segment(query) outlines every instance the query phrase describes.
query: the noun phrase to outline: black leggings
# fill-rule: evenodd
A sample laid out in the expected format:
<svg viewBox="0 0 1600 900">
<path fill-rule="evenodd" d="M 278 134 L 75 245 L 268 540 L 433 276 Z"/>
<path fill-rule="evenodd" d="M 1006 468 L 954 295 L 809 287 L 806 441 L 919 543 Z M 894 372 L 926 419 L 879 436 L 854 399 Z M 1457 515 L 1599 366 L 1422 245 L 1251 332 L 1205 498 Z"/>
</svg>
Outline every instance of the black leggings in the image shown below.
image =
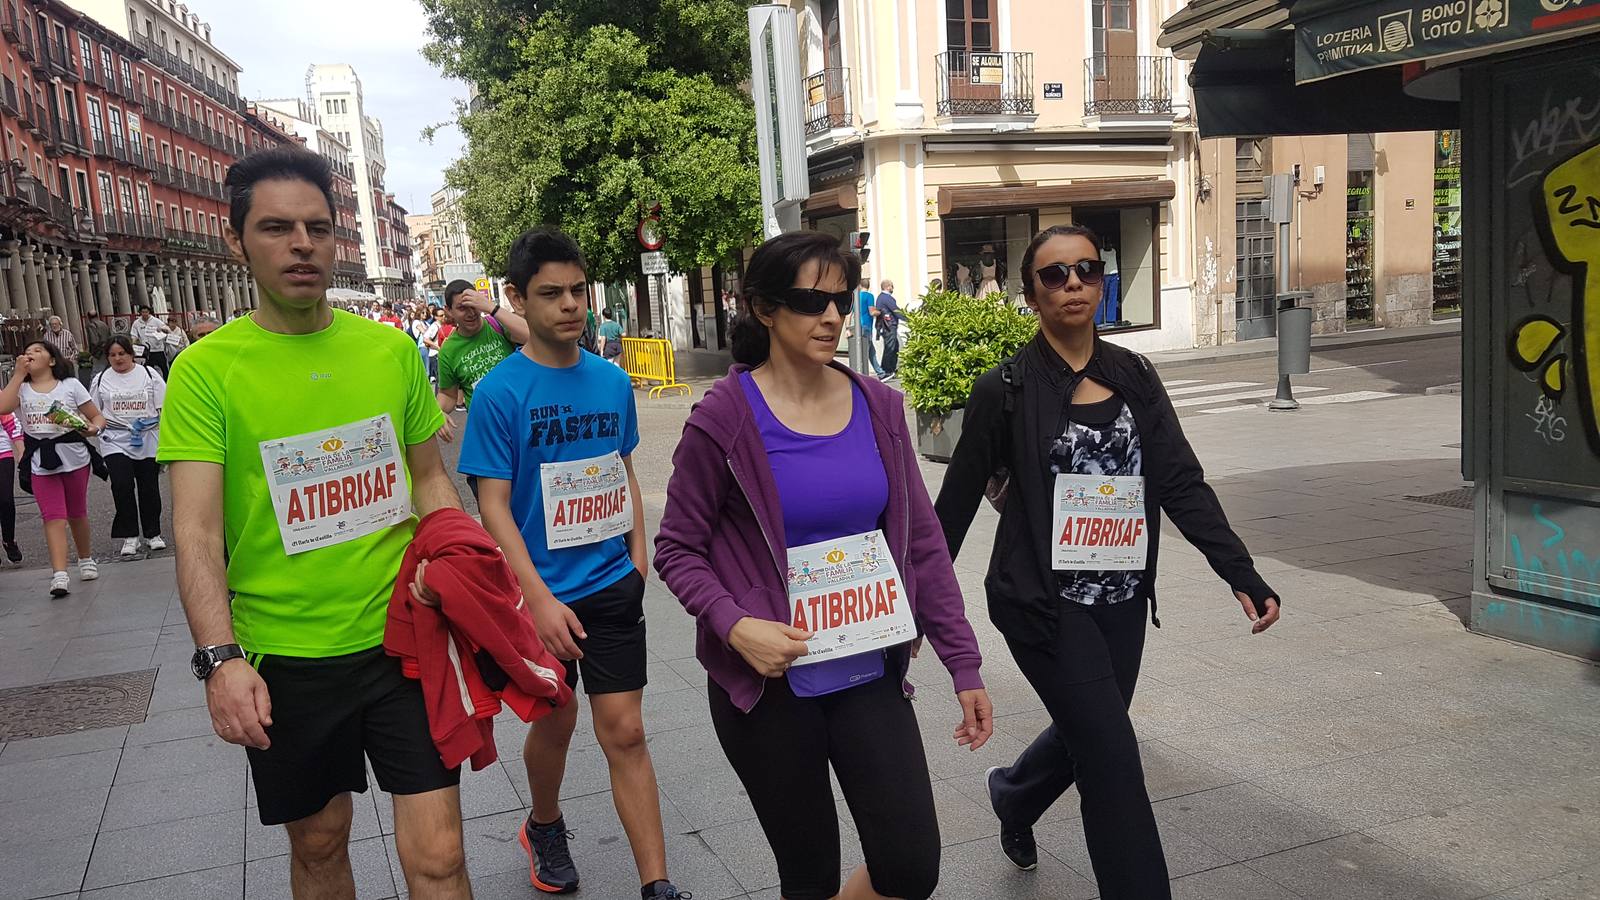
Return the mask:
<svg viewBox="0 0 1600 900">
<path fill-rule="evenodd" d="M 15 504 L 14 495 L 15 473 L 15 458 L 8 456 L 0 459 L 0 539 L 7 543 L 15 542 Z M 7 440 L 6 435 L 0 434 L 0 440 Z"/>
<path fill-rule="evenodd" d="M 830 761 L 859 832 L 866 865 L 875 892 L 888 897 L 923 900 L 932 894 L 939 878 L 940 840 L 929 774 L 916 716 L 893 676 L 888 674 L 868 684 L 815 698 L 796 698 L 785 678 L 767 679 L 763 696 L 749 714 L 741 714 L 714 680 L 709 685 L 710 710 L 719 741 L 749 796 L 778 864 L 782 896 L 788 900 L 825 900 L 839 893 L 841 878 L 838 822 L 828 772 Z"/>
<path fill-rule="evenodd" d="M 1030 828 L 1076 781 L 1079 790 L 1087 845 L 1103 900 L 1164 900 L 1171 896 L 1162 846 L 1144 780 L 1137 740 L 1129 714 L 1143 649 L 1148 602 L 1138 600 L 1109 605 L 1084 606 L 1064 600 L 1054 645 L 1038 649 L 1007 640 L 1017 664 L 1044 704 L 1053 721 L 1012 765 L 993 775 L 997 809 L 1005 828 Z"/>
<path fill-rule="evenodd" d="M 161 528 L 162 506 L 159 483 L 159 465 L 155 459 L 131 459 L 124 453 L 113 453 L 104 457 L 109 473 L 115 508 L 115 516 L 111 533 L 112 539 L 126 539 L 140 536 L 141 524 L 144 538 L 159 536 Z"/>
</svg>

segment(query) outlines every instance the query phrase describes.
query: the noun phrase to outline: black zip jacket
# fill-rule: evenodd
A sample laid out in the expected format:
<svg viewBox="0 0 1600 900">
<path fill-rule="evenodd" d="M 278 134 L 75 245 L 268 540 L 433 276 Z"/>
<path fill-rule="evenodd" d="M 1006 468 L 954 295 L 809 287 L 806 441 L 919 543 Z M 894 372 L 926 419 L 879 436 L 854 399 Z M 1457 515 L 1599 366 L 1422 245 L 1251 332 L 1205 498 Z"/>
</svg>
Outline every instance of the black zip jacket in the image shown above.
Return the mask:
<svg viewBox="0 0 1600 900">
<path fill-rule="evenodd" d="M 1278 597 L 1257 573 L 1248 551 L 1229 525 L 1223 510 L 1179 424 L 1175 410 L 1153 366 L 1143 356 L 1097 338 L 1091 358 L 1082 371 L 1073 372 L 1040 334 L 1012 360 L 979 376 L 963 413 L 962 432 L 935 505 L 953 560 L 957 555 L 991 476 L 1006 469 L 1010 479 L 985 583 L 991 620 L 1008 640 L 1031 646 L 1049 646 L 1055 639 L 1061 602 L 1051 561 L 1053 484 L 1048 454 L 1052 441 L 1059 436 L 1069 398 L 1081 380 L 1088 377 L 1120 393 L 1133 415 L 1142 443 L 1149 553 L 1140 591 L 1150 602 L 1155 625 L 1155 591 L 1162 511 L 1230 587 L 1251 597 L 1260 615 L 1265 613 L 1265 600 Z"/>
</svg>

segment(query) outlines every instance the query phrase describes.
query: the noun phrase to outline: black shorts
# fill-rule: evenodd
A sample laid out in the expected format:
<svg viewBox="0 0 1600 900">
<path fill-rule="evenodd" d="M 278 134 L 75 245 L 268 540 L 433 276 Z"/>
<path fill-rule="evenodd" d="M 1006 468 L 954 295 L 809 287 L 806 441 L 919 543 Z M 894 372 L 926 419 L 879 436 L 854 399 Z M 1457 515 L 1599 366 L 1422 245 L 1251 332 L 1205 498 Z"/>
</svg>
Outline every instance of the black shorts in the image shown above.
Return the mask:
<svg viewBox="0 0 1600 900">
<path fill-rule="evenodd" d="M 586 694 L 618 693 L 642 689 L 647 683 L 646 625 L 642 604 L 645 586 L 644 577 L 634 568 L 630 568 L 628 574 L 610 586 L 571 603 L 569 607 L 582 624 L 587 637 L 576 642 L 583 655 L 581 659 L 565 664 L 567 684 L 576 689 L 580 672 Z"/>
<path fill-rule="evenodd" d="M 380 788 L 392 794 L 419 794 L 460 784 L 460 769 L 445 769 L 431 736 L 420 682 L 402 675 L 400 661 L 380 647 L 325 659 L 267 655 L 260 658 L 256 665 L 270 692 L 273 725 L 265 729 L 271 743 L 266 751 L 247 748 L 262 825 L 285 824 L 313 815 L 340 793 L 367 791 L 365 758 L 370 760 Z"/>
</svg>

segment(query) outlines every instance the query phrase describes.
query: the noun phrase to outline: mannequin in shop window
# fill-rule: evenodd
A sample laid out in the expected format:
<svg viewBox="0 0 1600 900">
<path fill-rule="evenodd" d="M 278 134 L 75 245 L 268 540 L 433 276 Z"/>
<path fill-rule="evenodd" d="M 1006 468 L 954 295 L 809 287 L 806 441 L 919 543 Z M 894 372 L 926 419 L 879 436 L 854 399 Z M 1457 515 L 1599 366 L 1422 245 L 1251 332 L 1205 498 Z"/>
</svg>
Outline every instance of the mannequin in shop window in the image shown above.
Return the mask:
<svg viewBox="0 0 1600 900">
<path fill-rule="evenodd" d="M 956 263 L 952 285 L 955 291 L 969 297 L 974 295 L 974 287 L 971 268 L 962 263 Z"/>
<path fill-rule="evenodd" d="M 1122 317 L 1122 297 L 1120 289 L 1120 279 L 1117 249 L 1111 240 L 1106 240 L 1101 255 L 1105 265 L 1105 274 L 1103 282 L 1103 300 L 1098 316 L 1100 326 L 1119 326 L 1128 324 Z"/>
<path fill-rule="evenodd" d="M 985 243 L 981 248 L 978 266 L 980 281 L 976 296 L 986 297 L 993 293 L 999 293 L 1001 289 L 998 279 L 999 263 L 996 257 L 994 245 Z"/>
</svg>

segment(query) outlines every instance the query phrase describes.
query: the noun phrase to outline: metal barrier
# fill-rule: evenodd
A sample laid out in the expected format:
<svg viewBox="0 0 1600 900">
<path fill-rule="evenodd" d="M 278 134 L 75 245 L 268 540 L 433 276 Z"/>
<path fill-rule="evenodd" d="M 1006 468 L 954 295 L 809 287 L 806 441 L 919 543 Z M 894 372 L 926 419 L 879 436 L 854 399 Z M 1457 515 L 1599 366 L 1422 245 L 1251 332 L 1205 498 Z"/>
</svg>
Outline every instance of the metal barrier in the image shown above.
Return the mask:
<svg viewBox="0 0 1600 900">
<path fill-rule="evenodd" d="M 675 373 L 675 356 L 670 341 L 663 339 L 623 337 L 622 342 L 621 366 L 636 386 L 652 386 L 649 395 L 652 399 L 659 397 L 665 390 L 678 389 L 686 396 L 693 392 L 689 386 L 677 381 Z"/>
</svg>

